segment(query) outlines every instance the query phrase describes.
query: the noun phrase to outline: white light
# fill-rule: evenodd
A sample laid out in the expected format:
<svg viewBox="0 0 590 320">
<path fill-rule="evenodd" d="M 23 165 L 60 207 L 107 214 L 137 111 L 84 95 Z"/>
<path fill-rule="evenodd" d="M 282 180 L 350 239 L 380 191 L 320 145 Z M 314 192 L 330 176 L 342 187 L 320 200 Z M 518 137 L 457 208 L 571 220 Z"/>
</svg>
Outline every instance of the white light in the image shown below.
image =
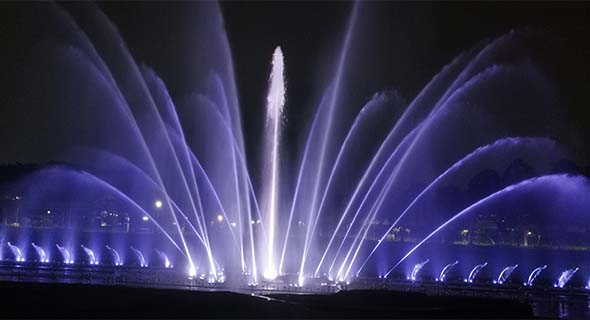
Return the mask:
<svg viewBox="0 0 590 320">
<path fill-rule="evenodd" d="M 161 200 L 156 200 L 154 204 L 157 209 L 158 209 L 162 208 L 163 204 Z"/>
<path fill-rule="evenodd" d="M 232 221 L 231 226 L 235 228 L 236 227 L 236 223 L 234 221 L 233 223 Z"/>
<path fill-rule="evenodd" d="M 188 274 L 190 278 L 194 278 L 196 275 L 196 269 L 194 265 L 192 265 L 189 267 Z"/>
<path fill-rule="evenodd" d="M 51 214 L 51 211 L 49 210 L 47 210 L 47 214 Z"/>
<path fill-rule="evenodd" d="M 144 221 L 148 221 L 149 219 L 149 217 L 147 216 L 143 216 L 142 219 Z"/>
<path fill-rule="evenodd" d="M 221 223 L 222 221 L 223 223 L 224 217 L 220 214 L 218 215 L 217 216 L 217 221 Z"/>
<path fill-rule="evenodd" d="M 276 271 L 273 269 L 268 269 L 263 272 L 263 277 L 268 280 L 272 280 L 276 279 L 277 275 Z"/>
</svg>

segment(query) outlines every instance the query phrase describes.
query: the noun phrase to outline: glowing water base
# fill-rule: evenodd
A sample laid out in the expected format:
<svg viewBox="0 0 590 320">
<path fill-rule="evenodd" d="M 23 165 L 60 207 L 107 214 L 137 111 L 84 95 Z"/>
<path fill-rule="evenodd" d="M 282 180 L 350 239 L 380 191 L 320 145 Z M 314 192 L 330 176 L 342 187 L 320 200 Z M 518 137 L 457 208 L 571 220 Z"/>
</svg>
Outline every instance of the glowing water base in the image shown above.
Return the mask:
<svg viewBox="0 0 590 320">
<path fill-rule="evenodd" d="M 37 124 L 42 131 L 50 127 L 59 132 L 34 142 L 43 151 L 45 138 L 57 146 L 48 162 L 27 172 L 8 186 L 10 209 L 0 232 L 2 266 L 32 265 L 44 271 L 48 264 L 69 270 L 109 270 L 174 275 L 191 284 L 273 290 L 307 290 L 339 288 L 376 281 L 379 285 L 429 283 L 444 286 L 453 283 L 472 288 L 483 283 L 499 290 L 517 282 L 530 289 L 553 284 L 556 290 L 578 284 L 589 275 L 563 232 L 573 226 L 590 225 L 590 183 L 572 159 L 571 142 L 553 131 L 567 126 L 560 117 L 564 100 L 542 60 L 537 57 L 548 42 L 541 32 L 526 29 L 478 42 L 438 70 L 414 96 L 405 97 L 395 89 L 374 82 L 397 70 L 386 70 L 370 55 L 375 33 L 366 26 L 375 8 L 360 1 L 353 4 L 332 49 L 319 66 L 310 60 L 305 81 L 293 76 L 298 59 L 285 40 L 266 47 L 268 82 L 257 84 L 265 89 L 247 95 L 260 96 L 259 106 L 240 101 L 232 54 L 219 4 L 212 2 L 187 3 L 187 43 L 179 43 L 182 58 L 171 59 L 183 81 L 173 81 L 135 60 L 113 22 L 95 5 L 83 5 L 71 12 L 58 3 L 39 3 L 45 15 L 32 30 L 43 30 L 42 56 L 32 55 L 26 93 L 15 99 L 14 113 L 29 110 L 43 101 L 52 109 L 51 123 Z M 305 99 L 292 99 L 301 83 L 313 84 Z"/>
</svg>

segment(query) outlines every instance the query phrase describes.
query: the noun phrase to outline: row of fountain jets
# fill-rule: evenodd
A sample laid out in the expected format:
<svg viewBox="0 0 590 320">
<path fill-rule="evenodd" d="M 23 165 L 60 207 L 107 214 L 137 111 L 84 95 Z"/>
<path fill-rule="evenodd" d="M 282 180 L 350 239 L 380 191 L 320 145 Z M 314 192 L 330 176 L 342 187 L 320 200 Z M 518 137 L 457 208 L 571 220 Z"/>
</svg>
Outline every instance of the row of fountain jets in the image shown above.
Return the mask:
<svg viewBox="0 0 590 320">
<path fill-rule="evenodd" d="M 577 267 L 572 269 L 568 269 L 562 272 L 553 287 L 563 288 L 580 268 Z M 505 283 L 513 272 L 518 267 L 518 263 L 504 268 L 493 282 L 495 284 L 501 284 Z M 527 280 L 523 285 L 526 286 L 532 286 L 535 280 L 543 270 L 547 268 L 547 264 L 534 269 L 530 274 Z M 452 268 L 460 262 L 458 260 L 446 265 L 435 280 L 438 282 L 444 282 Z M 33 242 L 31 244 L 38 256 L 38 261 L 44 263 L 49 263 L 50 261 L 44 249 Z M 64 264 L 73 264 L 74 260 L 69 250 L 57 243 L 56 246 L 62 255 Z M 468 278 L 463 280 L 467 283 L 472 283 L 480 271 L 489 264 L 485 262 L 475 266 L 469 274 Z M 12 252 L 17 262 L 26 262 L 21 249 L 7 241 L 7 245 Z M 407 280 L 416 281 L 420 270 L 431 260 L 428 259 L 416 264 Z M 80 246 L 86 254 L 90 265 L 98 265 L 99 262 L 93 250 L 83 245 Z M 117 250 L 106 244 L 106 248 L 112 255 L 115 266 L 122 266 L 123 262 L 120 255 Z M 149 267 L 142 252 L 130 245 L 130 249 L 135 253 L 141 267 Z M 155 248 L 158 255 L 163 261 L 165 268 L 171 268 L 173 267 L 165 253 Z M 590 290 L 590 280 L 586 288 Z"/>
<path fill-rule="evenodd" d="M 7 245 L 10 249 L 16 262 L 25 262 L 25 258 L 21 248 L 7 241 Z M 31 244 L 37 254 L 39 263 L 49 263 L 50 261 L 45 249 L 33 242 Z M 63 258 L 62 262 L 65 264 L 74 264 L 74 260 L 70 250 L 58 244 L 56 244 L 57 249 L 59 250 Z M 82 245 L 81 246 L 87 256 L 89 265 L 98 265 L 99 261 L 93 250 L 86 246 Z M 106 249 L 111 253 L 113 260 L 114 266 L 123 266 L 123 261 L 117 250 L 106 244 Z M 138 249 L 132 246 L 130 246 L 131 251 L 133 251 L 138 260 L 140 267 L 148 267 L 148 264 L 142 252 Z M 161 259 L 165 268 L 172 268 L 173 266 L 165 253 L 155 248 L 156 252 Z"/>
<path fill-rule="evenodd" d="M 559 277 L 557 283 L 554 284 L 554 287 L 563 288 L 570 280 L 579 269 L 578 267 L 572 269 L 568 269 L 562 272 Z M 493 280 L 493 284 L 501 284 L 505 283 L 513 272 L 518 267 L 518 263 L 514 265 L 505 267 L 500 273 L 497 278 Z M 534 269 L 530 274 L 526 282 L 523 283 L 524 286 L 532 286 L 535 280 L 543 270 L 547 268 L 547 264 Z M 489 264 L 485 261 L 484 263 L 476 265 L 469 274 L 468 278 L 464 279 L 464 282 L 469 283 L 473 283 L 474 280 L 479 272 Z M 438 282 L 443 282 L 445 281 L 450 270 L 460 262 L 457 260 L 445 266 L 435 280 Z M 407 278 L 407 280 L 416 281 L 419 271 L 431 260 L 427 259 L 415 265 L 411 273 Z M 589 281 L 585 289 L 590 289 L 590 279 Z"/>
</svg>

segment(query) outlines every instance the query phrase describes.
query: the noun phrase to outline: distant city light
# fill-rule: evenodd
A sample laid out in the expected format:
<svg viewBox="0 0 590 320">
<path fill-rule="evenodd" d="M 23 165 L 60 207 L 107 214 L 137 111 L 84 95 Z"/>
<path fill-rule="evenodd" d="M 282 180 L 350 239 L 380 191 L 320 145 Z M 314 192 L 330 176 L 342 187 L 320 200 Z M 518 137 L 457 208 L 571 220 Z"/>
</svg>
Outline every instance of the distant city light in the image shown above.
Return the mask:
<svg viewBox="0 0 590 320">
<path fill-rule="evenodd" d="M 47 214 L 51 214 L 51 211 L 49 210 L 47 210 Z"/>
<path fill-rule="evenodd" d="M 224 219 L 224 217 L 220 214 L 218 215 L 217 216 L 217 220 L 218 222 L 222 222 Z"/>
<path fill-rule="evenodd" d="M 158 209 L 162 208 L 163 204 L 161 200 L 156 200 L 154 204 L 157 209 Z"/>
<path fill-rule="evenodd" d="M 231 222 L 231 226 L 235 228 L 236 226 L 236 222 Z"/>
<path fill-rule="evenodd" d="M 149 219 L 149 217 L 147 216 L 143 216 L 142 219 L 144 221 L 148 221 Z"/>
</svg>

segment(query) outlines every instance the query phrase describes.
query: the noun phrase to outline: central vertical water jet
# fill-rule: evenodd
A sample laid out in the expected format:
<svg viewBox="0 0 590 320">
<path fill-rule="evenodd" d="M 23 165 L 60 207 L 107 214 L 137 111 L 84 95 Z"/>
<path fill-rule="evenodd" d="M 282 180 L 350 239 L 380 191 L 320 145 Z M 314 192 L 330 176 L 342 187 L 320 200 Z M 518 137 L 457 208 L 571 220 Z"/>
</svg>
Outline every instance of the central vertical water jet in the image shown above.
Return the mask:
<svg viewBox="0 0 590 320">
<path fill-rule="evenodd" d="M 267 213 L 266 217 L 268 234 L 267 233 L 266 256 L 266 260 L 263 273 L 264 278 L 269 279 L 274 279 L 277 275 L 277 271 L 274 259 L 275 237 L 277 218 L 278 188 L 278 172 L 279 150 L 280 132 L 283 109 L 285 101 L 284 67 L 283 54 L 279 46 L 274 50 L 272 62 L 272 69 L 270 77 L 270 86 L 267 98 L 265 137 L 265 147 L 264 154 L 269 156 L 265 162 L 264 171 L 266 190 L 265 196 Z"/>
</svg>

